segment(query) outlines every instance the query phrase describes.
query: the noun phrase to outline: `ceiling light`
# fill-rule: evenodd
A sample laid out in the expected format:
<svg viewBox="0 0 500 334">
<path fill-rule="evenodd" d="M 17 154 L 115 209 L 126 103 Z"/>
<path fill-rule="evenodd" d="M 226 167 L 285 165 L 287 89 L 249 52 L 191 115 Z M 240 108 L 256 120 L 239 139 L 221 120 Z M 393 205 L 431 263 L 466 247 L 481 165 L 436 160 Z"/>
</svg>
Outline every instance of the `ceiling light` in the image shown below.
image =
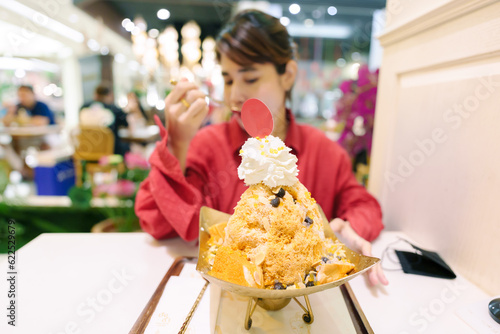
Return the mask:
<svg viewBox="0 0 500 334">
<path fill-rule="evenodd" d="M 140 31 L 146 31 L 147 27 L 146 23 L 142 20 L 138 20 L 137 24 L 136 22 L 136 27 L 139 28 Z"/>
<path fill-rule="evenodd" d="M 294 15 L 299 13 L 301 9 L 300 6 L 300 5 L 294 3 L 289 6 L 289 10 L 291 14 L 295 14 Z"/>
<path fill-rule="evenodd" d="M 291 23 L 287 28 L 290 35 L 294 37 L 310 37 L 321 38 L 340 39 L 344 39 L 348 38 L 352 35 L 352 31 L 349 26 L 337 25 L 322 25 L 316 24 L 313 30 L 303 24 L 297 24 Z"/>
<path fill-rule="evenodd" d="M 280 18 L 280 23 L 284 26 L 288 26 L 290 23 L 290 19 L 287 17 L 284 16 Z"/>
<path fill-rule="evenodd" d="M 99 44 L 96 40 L 92 39 L 89 39 L 87 42 L 87 46 L 93 51 L 98 51 L 100 49 L 100 45 Z"/>
<path fill-rule="evenodd" d="M 100 51 L 101 55 L 108 55 L 109 53 L 109 48 L 105 46 L 101 47 Z"/>
<path fill-rule="evenodd" d="M 170 17 L 170 13 L 167 9 L 161 8 L 163 9 L 158 10 L 157 15 L 158 18 L 162 20 L 166 20 Z"/>
<path fill-rule="evenodd" d="M 126 24 L 125 29 L 126 31 L 130 32 L 135 28 L 135 24 L 132 21 L 128 20 L 130 21 Z"/>
<path fill-rule="evenodd" d="M 57 65 L 37 59 L 32 58 L 30 59 L 19 58 L 9 57 L 0 57 L 0 69 L 7 69 L 12 70 L 23 69 L 26 71 L 46 71 L 56 73 L 61 69 Z"/>
<path fill-rule="evenodd" d="M 336 62 L 337 66 L 342 67 L 344 67 L 346 64 L 346 60 L 343 58 L 338 58 Z"/>
<path fill-rule="evenodd" d="M 311 19 L 306 19 L 305 21 L 304 19 L 304 24 L 306 27 L 310 27 L 314 26 L 314 21 Z"/>
<path fill-rule="evenodd" d="M 327 11 L 329 15 L 333 16 L 337 14 L 337 8 L 333 6 L 329 6 L 331 7 L 328 7 Z"/>
<path fill-rule="evenodd" d="M 322 14 L 322 11 L 320 9 L 316 9 L 314 10 L 313 10 L 312 14 L 313 18 L 317 19 L 321 18 Z"/>
<path fill-rule="evenodd" d="M 159 30 L 157 29 L 150 29 L 148 32 L 148 36 L 152 38 L 157 38 L 159 35 Z"/>
<path fill-rule="evenodd" d="M 0 1 L 0 7 L 3 7 L 28 19 L 37 24 L 40 24 L 39 20 L 42 19 L 44 23 L 43 26 L 48 29 L 58 34 L 74 41 L 80 43 L 84 41 L 84 35 L 80 32 L 60 22 L 49 17 L 41 12 L 35 10 L 23 4 L 18 1 L 12 0 L 7 1 Z"/>
<path fill-rule="evenodd" d="M 125 27 L 132 21 L 128 18 L 126 18 L 122 20 L 122 24 L 121 22 L 123 28 L 127 28 Z"/>
<path fill-rule="evenodd" d="M 132 35 L 136 35 L 140 34 L 141 31 L 139 27 L 135 26 L 132 30 L 131 33 Z"/>
</svg>

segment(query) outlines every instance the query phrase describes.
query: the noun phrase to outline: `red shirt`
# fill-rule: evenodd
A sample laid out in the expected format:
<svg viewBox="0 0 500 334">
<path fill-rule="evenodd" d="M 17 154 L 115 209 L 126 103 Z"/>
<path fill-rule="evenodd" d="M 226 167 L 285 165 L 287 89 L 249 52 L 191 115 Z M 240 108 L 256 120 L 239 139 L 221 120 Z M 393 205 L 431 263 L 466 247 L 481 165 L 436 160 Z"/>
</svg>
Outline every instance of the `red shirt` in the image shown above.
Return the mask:
<svg viewBox="0 0 500 334">
<path fill-rule="evenodd" d="M 151 168 L 149 176 L 141 185 L 136 198 L 135 209 L 143 229 L 157 239 L 179 236 L 188 241 L 198 238 L 200 207 L 207 206 L 231 214 L 242 194 L 248 187 L 237 177 L 237 169 L 241 161 L 239 150 L 247 139 L 248 135 L 233 117 L 229 122 L 205 127 L 198 132 L 190 144 L 187 158 L 185 176 L 181 171 L 178 161 L 167 148 L 167 134 L 161 123 L 162 140 L 156 143 L 156 148 L 150 158 Z M 370 241 L 376 238 L 383 228 L 381 210 L 377 201 L 356 180 L 352 172 L 350 158 L 344 149 L 329 139 L 319 130 L 311 126 L 297 124 L 292 114 L 288 112 L 289 127 L 285 143 L 298 158 L 299 179 L 308 189 L 316 200 L 320 204 L 329 220 L 338 217 L 349 221 L 353 229 L 361 236 Z"/>
</svg>

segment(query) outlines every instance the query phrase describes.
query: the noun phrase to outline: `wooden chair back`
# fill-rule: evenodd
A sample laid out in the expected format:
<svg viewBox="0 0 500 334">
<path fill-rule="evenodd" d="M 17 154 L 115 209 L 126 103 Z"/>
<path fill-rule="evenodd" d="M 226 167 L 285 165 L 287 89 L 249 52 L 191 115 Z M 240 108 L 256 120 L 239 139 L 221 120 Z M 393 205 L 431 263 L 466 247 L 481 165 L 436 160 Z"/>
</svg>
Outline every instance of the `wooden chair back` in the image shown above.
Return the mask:
<svg viewBox="0 0 500 334">
<path fill-rule="evenodd" d="M 114 135 L 110 129 L 106 127 L 86 126 L 80 126 L 80 127 L 75 136 L 75 159 L 89 161 L 98 161 L 101 157 L 113 154 L 114 150 L 114 142 L 115 140 Z"/>
</svg>

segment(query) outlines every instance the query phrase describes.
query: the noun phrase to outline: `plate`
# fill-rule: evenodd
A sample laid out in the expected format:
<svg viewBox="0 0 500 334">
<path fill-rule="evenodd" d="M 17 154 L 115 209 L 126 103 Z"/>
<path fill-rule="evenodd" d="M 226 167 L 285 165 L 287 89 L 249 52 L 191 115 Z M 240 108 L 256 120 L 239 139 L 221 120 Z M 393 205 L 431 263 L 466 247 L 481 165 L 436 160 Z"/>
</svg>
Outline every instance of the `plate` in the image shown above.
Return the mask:
<svg viewBox="0 0 500 334">
<path fill-rule="evenodd" d="M 339 286 L 362 274 L 381 260 L 377 258 L 365 256 L 347 248 L 345 245 L 343 246 L 347 259 L 355 265 L 354 272 L 343 278 L 333 282 L 300 289 L 276 290 L 248 287 L 219 279 L 208 274 L 211 267 L 208 261 L 209 250 L 208 241 L 210 237 L 209 228 L 213 225 L 230 220 L 230 215 L 207 207 L 201 207 L 200 212 L 199 241 L 199 255 L 196 269 L 200 272 L 203 277 L 211 283 L 219 286 L 223 289 L 239 295 L 257 298 L 270 299 L 275 299 L 290 298 L 307 295 Z M 330 237 L 335 241 L 337 238 L 330 227 L 322 209 L 318 206 L 323 222 L 325 237 Z"/>
</svg>

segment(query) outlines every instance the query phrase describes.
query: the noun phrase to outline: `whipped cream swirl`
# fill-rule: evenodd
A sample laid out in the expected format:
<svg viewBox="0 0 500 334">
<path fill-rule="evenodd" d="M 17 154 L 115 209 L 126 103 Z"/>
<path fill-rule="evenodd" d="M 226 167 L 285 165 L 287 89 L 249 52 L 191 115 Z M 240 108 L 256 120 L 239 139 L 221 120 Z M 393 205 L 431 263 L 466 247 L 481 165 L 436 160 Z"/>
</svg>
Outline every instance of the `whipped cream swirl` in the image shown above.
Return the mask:
<svg viewBox="0 0 500 334">
<path fill-rule="evenodd" d="M 241 180 L 242 178 L 247 186 L 260 183 L 261 182 L 271 188 L 279 186 L 293 186 L 298 180 L 297 157 L 289 152 L 292 150 L 286 146 L 280 138 L 270 135 L 264 138 L 249 138 L 245 143 L 240 151 L 240 155 L 243 159 L 238 169 L 238 175 Z"/>
</svg>

